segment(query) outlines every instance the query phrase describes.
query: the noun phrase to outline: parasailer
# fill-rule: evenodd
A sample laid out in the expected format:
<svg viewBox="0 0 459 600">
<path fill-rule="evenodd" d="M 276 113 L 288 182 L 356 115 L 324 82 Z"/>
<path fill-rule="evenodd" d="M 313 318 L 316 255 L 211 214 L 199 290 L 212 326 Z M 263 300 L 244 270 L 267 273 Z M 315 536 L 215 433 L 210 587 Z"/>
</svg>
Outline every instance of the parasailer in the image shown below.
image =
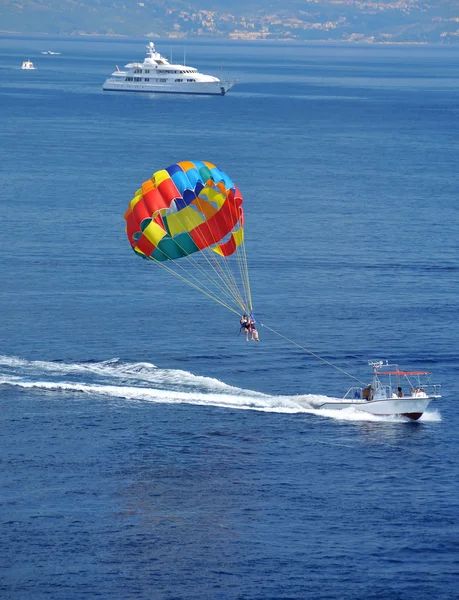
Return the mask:
<svg viewBox="0 0 459 600">
<path fill-rule="evenodd" d="M 150 260 L 236 314 L 253 312 L 244 237 L 243 197 L 228 175 L 211 163 L 204 161 L 182 161 L 154 173 L 152 177 L 144 182 L 131 201 L 125 215 L 127 235 L 134 252 L 142 258 Z"/>
</svg>

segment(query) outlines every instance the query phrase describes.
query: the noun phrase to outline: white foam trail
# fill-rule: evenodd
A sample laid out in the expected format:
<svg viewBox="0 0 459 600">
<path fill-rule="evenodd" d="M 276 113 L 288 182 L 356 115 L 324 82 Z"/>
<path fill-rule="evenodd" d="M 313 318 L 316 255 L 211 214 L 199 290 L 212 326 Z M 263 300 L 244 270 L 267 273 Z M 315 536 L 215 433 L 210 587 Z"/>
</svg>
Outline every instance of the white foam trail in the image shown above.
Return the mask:
<svg viewBox="0 0 459 600">
<path fill-rule="evenodd" d="M 186 371 L 177 369 L 162 369 L 149 362 L 122 363 L 117 359 L 91 363 L 59 363 L 47 361 L 30 361 L 15 357 L 0 356 L 0 367 L 3 366 L 31 371 L 31 369 L 58 375 L 85 374 L 93 374 L 103 377 L 117 378 L 125 380 L 130 379 L 147 383 L 160 384 L 170 384 L 174 385 L 204 387 L 234 392 L 245 393 L 243 389 L 228 385 L 214 378 L 198 376 Z"/>
<path fill-rule="evenodd" d="M 350 408 L 337 411 L 312 408 L 310 402 L 324 401 L 328 397 L 315 395 L 301 396 L 270 396 L 257 393 L 251 396 L 210 393 L 184 392 L 124 386 L 77 384 L 65 382 L 48 382 L 44 381 L 28 382 L 21 381 L 16 378 L 0 378 L 0 385 L 8 385 L 25 389 L 32 389 L 55 392 L 71 392 L 94 396 L 123 399 L 130 401 L 197 405 L 201 406 L 227 408 L 242 410 L 254 410 L 264 412 L 292 414 L 305 413 L 345 421 L 405 422 L 410 420 L 403 417 L 386 417 L 373 415 Z M 442 420 L 437 413 L 425 413 L 422 420 L 437 421 Z"/>
<path fill-rule="evenodd" d="M 0 385 L 8 385 L 25 389 L 34 389 L 46 391 L 58 391 L 71 392 L 115 398 L 122 398 L 133 401 L 143 401 L 165 403 L 181 403 L 238 409 L 255 410 L 267 412 L 276 412 L 289 413 L 306 412 L 307 408 L 287 397 L 272 397 L 257 393 L 251 396 L 209 393 L 187 392 L 177 392 L 166 390 L 121 386 L 77 384 L 65 382 L 49 382 L 45 381 L 27 382 L 11 378 L 0 378 Z"/>
<path fill-rule="evenodd" d="M 350 408 L 339 410 L 329 410 L 314 408 L 314 404 L 326 402 L 330 397 L 319 395 L 273 396 L 253 391 L 230 386 L 216 379 L 194 375 L 184 370 L 160 369 L 150 363 L 143 362 L 124 364 L 117 359 L 95 363 L 58 363 L 42 361 L 28 361 L 20 358 L 0 356 L 0 367 L 6 367 L 14 372 L 0 375 L 0 384 L 25 389 L 82 394 L 113 399 L 122 399 L 135 402 L 180 403 L 205 406 L 278 413 L 306 413 L 342 421 L 410 422 L 406 417 L 389 417 L 377 416 Z M 109 383 L 95 383 L 64 381 L 46 381 L 46 376 L 69 378 L 73 375 L 86 375 L 112 379 Z M 435 410 L 422 415 L 421 420 L 428 422 L 441 422 L 441 415 Z M 161 389 L 161 385 L 176 385 L 177 389 Z M 125 385 L 128 380 L 135 380 L 136 385 Z"/>
</svg>

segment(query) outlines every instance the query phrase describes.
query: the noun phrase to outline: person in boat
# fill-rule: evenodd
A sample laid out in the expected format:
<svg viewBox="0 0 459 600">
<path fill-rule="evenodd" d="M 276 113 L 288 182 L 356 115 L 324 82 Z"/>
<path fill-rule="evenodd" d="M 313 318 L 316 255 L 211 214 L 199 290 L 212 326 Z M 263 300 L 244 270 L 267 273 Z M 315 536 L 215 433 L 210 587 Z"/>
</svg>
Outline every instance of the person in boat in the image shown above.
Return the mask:
<svg viewBox="0 0 459 600">
<path fill-rule="evenodd" d="M 404 394 L 402 388 L 399 386 L 397 389 L 397 395 L 399 398 L 403 398 L 404 396 Z"/>
<path fill-rule="evenodd" d="M 372 396 L 372 392 L 371 385 L 367 385 L 362 391 L 362 398 L 365 400 L 370 401 Z"/>
<path fill-rule="evenodd" d="M 240 321 L 241 331 L 245 333 L 246 340 L 248 343 L 249 339 L 249 333 L 250 323 L 249 319 L 246 314 L 243 314 Z"/>
</svg>

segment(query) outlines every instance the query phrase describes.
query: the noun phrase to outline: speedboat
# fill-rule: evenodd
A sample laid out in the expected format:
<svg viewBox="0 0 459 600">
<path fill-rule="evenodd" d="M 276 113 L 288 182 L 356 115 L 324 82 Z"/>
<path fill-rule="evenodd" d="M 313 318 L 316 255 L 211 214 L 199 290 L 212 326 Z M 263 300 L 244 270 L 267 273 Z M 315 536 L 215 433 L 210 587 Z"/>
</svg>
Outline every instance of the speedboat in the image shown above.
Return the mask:
<svg viewBox="0 0 459 600">
<path fill-rule="evenodd" d="M 146 47 L 146 57 L 142 63 L 133 62 L 124 66 L 125 70 L 121 70 L 116 65 L 116 69 L 103 85 L 103 91 L 118 91 L 207 95 L 224 95 L 238 81 L 223 81 L 216 77 L 200 73 L 196 68 L 179 64 L 172 64 L 155 49 L 154 43 L 150 42 Z"/>
<path fill-rule="evenodd" d="M 342 399 L 331 399 L 324 402 L 314 403 L 314 408 L 330 410 L 341 410 L 351 408 L 378 416 L 403 416 L 417 421 L 426 410 L 432 400 L 440 398 L 440 384 L 430 384 L 431 373 L 424 371 L 408 371 L 400 370 L 398 365 L 380 361 L 369 361 L 368 365 L 373 368 L 373 381 L 365 387 L 351 387 Z"/>
<path fill-rule="evenodd" d="M 30 60 L 25 60 L 27 61 L 23 61 L 22 64 L 21 69 L 24 70 L 35 70 L 35 68 L 33 64 Z"/>
<path fill-rule="evenodd" d="M 60 55 L 60 52 L 54 52 L 49 50 L 47 51 L 42 51 L 41 54 L 46 55 Z"/>
</svg>

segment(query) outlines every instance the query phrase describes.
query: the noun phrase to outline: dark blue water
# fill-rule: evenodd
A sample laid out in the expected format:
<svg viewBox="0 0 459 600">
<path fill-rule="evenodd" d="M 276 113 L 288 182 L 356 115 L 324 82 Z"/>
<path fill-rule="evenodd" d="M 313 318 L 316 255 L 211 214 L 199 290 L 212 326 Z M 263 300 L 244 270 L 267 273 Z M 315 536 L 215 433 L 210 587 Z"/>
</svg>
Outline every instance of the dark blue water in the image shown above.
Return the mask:
<svg viewBox="0 0 459 600">
<path fill-rule="evenodd" d="M 458 452 L 459 240 L 458 229 L 459 49 L 439 47 L 310 46 L 257 44 L 187 43 L 187 62 L 207 72 L 228 71 L 241 82 L 226 97 L 202 98 L 102 93 L 101 84 L 114 67 L 142 57 L 144 41 L 55 40 L 0 38 L 1 191 L 0 254 L 0 451 L 1 469 L 0 590 L 2 597 L 76 599 L 84 597 L 165 599 L 450 599 L 458 596 Z M 386 358 L 406 368 L 428 368 L 443 385 L 443 395 L 419 421 L 312 410 L 308 400 L 318 396 L 341 396 L 354 381 L 261 327 L 261 344 L 245 344 L 235 316 L 133 254 L 124 232 L 123 212 L 139 185 L 155 171 L 177 161 L 194 158 L 213 162 L 230 175 L 244 194 L 250 277 L 256 312 L 261 321 L 353 375 L 369 380 L 367 360 Z M 181 61 L 184 44 L 166 41 L 157 48 Z M 38 70 L 21 72 L 20 63 L 30 57 Z M 59 57 L 39 54 L 48 49 L 62 53 Z"/>
</svg>

